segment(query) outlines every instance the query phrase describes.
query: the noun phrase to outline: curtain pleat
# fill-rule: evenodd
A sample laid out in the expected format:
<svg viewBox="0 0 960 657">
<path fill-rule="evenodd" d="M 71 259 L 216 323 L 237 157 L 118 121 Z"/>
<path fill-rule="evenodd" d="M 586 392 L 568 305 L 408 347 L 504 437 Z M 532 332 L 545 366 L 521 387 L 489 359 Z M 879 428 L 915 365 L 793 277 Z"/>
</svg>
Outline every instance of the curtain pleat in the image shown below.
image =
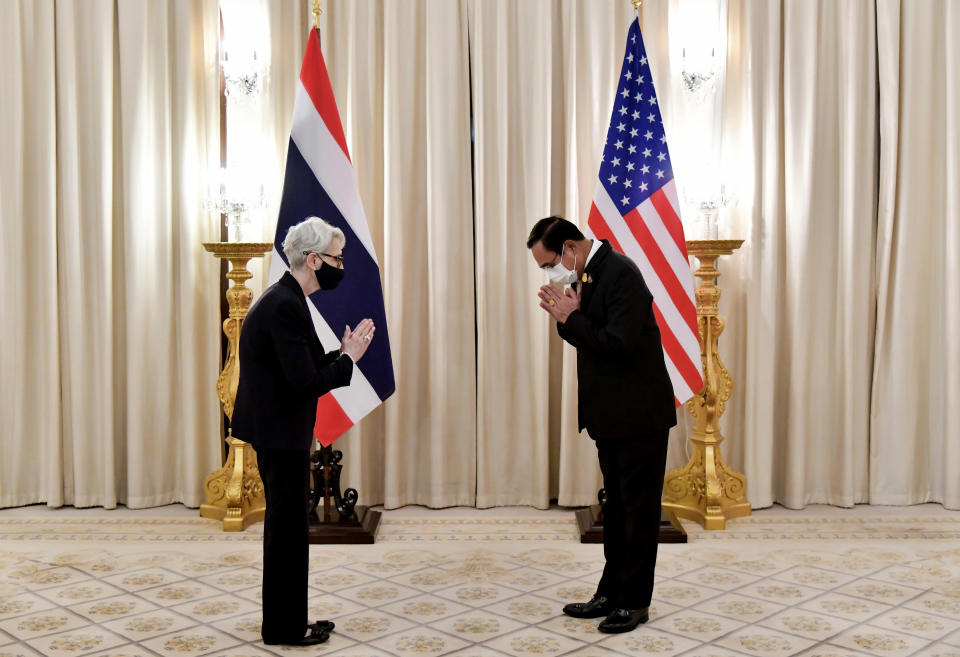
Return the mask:
<svg viewBox="0 0 960 657">
<path fill-rule="evenodd" d="M 0 77 L 0 167 L 0 206 L 3 226 L 0 255 L 3 278 L 0 293 L 0 436 L 3 443 L 3 457 L 0 461 L 0 506 L 15 506 L 50 500 L 51 504 L 63 504 L 63 462 L 60 448 L 61 406 L 59 387 L 61 368 L 58 308 L 57 229 L 57 146 L 55 17 L 53 0 L 39 1 L 8 4 L 4 21 L 0 21 L 0 57 L 5 71 Z"/>
<path fill-rule="evenodd" d="M 871 397 L 870 499 L 873 503 L 900 505 L 935 501 L 954 509 L 960 508 L 960 442 L 954 436 L 960 417 L 960 368 L 960 350 L 956 338 L 960 317 L 960 139 L 960 48 L 955 37 L 960 27 L 960 7 L 948 0 L 933 0 L 921 3 L 877 0 L 880 103 L 880 199 L 877 232 L 877 319 Z"/>
<path fill-rule="evenodd" d="M 720 345 L 736 385 L 723 423 L 729 444 L 742 446 L 732 464 L 742 465 L 749 482 L 748 497 L 756 507 L 777 502 L 796 509 L 812 502 L 848 506 L 868 500 L 869 396 L 874 325 L 873 265 L 877 199 L 877 98 L 874 2 L 787 2 L 776 3 L 731 2 L 724 128 L 728 161 L 739 203 L 730 216 L 729 236 L 747 239 L 737 254 L 721 259 L 721 313 L 729 319 Z"/>
</svg>

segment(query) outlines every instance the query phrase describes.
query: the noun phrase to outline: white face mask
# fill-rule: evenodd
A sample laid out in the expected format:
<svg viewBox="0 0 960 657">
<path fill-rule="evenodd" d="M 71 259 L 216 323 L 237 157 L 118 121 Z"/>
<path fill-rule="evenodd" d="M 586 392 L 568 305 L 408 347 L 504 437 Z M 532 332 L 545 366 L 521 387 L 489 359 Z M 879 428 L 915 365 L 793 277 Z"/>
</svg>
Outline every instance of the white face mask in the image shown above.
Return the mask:
<svg viewBox="0 0 960 657">
<path fill-rule="evenodd" d="M 558 285 L 569 285 L 575 282 L 577 278 L 576 271 L 576 255 L 575 253 L 574 270 L 566 269 L 562 262 L 563 254 L 564 250 L 562 248 L 561 256 L 561 260 L 555 265 L 545 270 L 551 282 Z"/>
</svg>

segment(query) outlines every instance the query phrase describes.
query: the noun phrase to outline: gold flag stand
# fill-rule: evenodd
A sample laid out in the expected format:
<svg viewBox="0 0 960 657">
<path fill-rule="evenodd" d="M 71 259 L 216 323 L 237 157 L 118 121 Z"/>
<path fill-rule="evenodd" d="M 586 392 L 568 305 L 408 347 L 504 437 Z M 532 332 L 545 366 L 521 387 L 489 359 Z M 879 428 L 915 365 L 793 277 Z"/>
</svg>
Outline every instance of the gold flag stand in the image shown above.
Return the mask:
<svg viewBox="0 0 960 657">
<path fill-rule="evenodd" d="M 692 240 L 686 242 L 687 252 L 699 259 L 700 267 L 693 273 L 702 280 L 695 292 L 696 296 L 700 346 L 704 377 L 703 390 L 686 404 L 696 422 L 692 437 L 693 454 L 685 467 L 667 473 L 664 480 L 664 498 L 662 508 L 684 518 L 694 520 L 709 530 L 724 529 L 727 519 L 751 515 L 751 506 L 745 495 L 747 483 L 745 476 L 729 467 L 721 458 L 720 445 L 723 439 L 718 423 L 733 390 L 733 381 L 718 355 L 717 342 L 725 324 L 718 314 L 720 289 L 714 282 L 720 274 L 715 265 L 720 255 L 730 255 L 743 244 L 743 240 Z"/>
<path fill-rule="evenodd" d="M 265 499 L 254 450 L 245 442 L 232 435 L 232 430 L 228 430 L 227 442 L 229 449 L 225 464 L 220 470 L 210 474 L 204 480 L 205 502 L 200 508 L 200 516 L 223 521 L 223 531 L 241 531 L 251 524 L 264 519 Z M 223 330 L 228 339 L 228 356 L 216 383 L 217 394 L 225 415 L 232 418 L 239 377 L 239 338 L 243 322 L 249 310 L 254 292 L 244 284 L 253 276 L 246 268 L 250 258 L 261 257 L 273 248 L 273 243 L 215 242 L 203 244 L 204 248 L 218 258 L 229 260 L 231 267 L 226 276 L 233 283 L 226 292 L 230 316 L 224 321 Z"/>
</svg>

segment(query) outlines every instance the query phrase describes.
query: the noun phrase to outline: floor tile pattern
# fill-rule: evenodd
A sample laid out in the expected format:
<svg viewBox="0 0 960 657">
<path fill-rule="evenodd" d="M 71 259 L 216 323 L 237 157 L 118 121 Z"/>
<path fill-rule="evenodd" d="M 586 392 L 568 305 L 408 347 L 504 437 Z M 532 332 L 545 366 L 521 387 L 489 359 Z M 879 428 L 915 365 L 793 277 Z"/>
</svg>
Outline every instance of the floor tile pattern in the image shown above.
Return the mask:
<svg viewBox="0 0 960 657">
<path fill-rule="evenodd" d="M 650 623 L 634 632 L 614 637 L 597 632 L 597 621 L 567 618 L 559 612 L 563 602 L 590 597 L 602 566 L 602 548 L 559 539 L 565 521 L 531 522 L 522 518 L 464 522 L 455 533 L 456 517 L 428 521 L 418 541 L 414 519 L 406 519 L 395 535 L 372 546 L 311 546 L 310 615 L 335 620 L 338 628 L 328 643 L 305 650 L 265 645 L 260 641 L 260 537 L 255 530 L 244 538 L 219 534 L 208 524 L 147 521 L 64 523 L 17 521 L 17 527 L 0 529 L 0 657 L 155 657 L 159 656 L 274 657 L 281 655 L 329 655 L 337 657 L 524 657 L 536 655 L 575 657 L 647 656 L 654 657 L 960 657 L 960 544 L 922 529 L 919 536 L 886 538 L 891 527 L 914 527 L 887 516 L 883 533 L 826 536 L 837 521 L 777 523 L 780 538 L 757 541 L 735 526 L 726 540 L 717 537 L 661 547 Z"/>
</svg>

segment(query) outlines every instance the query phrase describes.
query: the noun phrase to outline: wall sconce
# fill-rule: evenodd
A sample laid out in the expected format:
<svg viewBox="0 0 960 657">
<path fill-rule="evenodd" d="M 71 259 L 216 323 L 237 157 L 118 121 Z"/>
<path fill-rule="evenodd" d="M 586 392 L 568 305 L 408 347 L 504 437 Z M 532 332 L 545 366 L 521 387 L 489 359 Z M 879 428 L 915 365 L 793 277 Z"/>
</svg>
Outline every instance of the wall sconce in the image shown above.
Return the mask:
<svg viewBox="0 0 960 657">
<path fill-rule="evenodd" d="M 698 100 L 702 100 L 715 90 L 715 83 L 717 74 L 716 49 L 712 47 L 708 54 L 704 53 L 694 56 L 687 56 L 687 48 L 683 48 L 681 56 L 681 73 L 685 91 L 695 96 Z"/>
<path fill-rule="evenodd" d="M 679 188 L 684 207 L 696 212 L 696 217 L 691 235 L 699 239 L 718 239 L 720 213 L 725 209 L 736 205 L 737 200 L 727 184 L 718 181 L 716 168 L 705 162 L 694 168 L 695 173 L 687 178 L 686 183 Z"/>
<path fill-rule="evenodd" d="M 683 91 L 699 101 L 706 101 L 714 93 L 722 69 L 725 40 L 721 32 L 722 17 L 725 13 L 723 0 L 681 0 L 676 6 L 676 20 L 671 16 L 671 40 L 674 40 L 674 53 L 679 54 Z"/>
<path fill-rule="evenodd" d="M 266 74 L 266 68 L 258 58 L 256 50 L 245 51 L 237 48 L 229 48 L 226 41 L 223 45 L 224 57 L 220 63 L 223 69 L 225 81 L 225 95 L 234 99 L 247 99 L 260 94 Z"/>
<path fill-rule="evenodd" d="M 225 216 L 229 242 L 241 242 L 261 239 L 259 234 L 253 234 L 252 215 L 267 207 L 263 184 L 253 182 L 250 175 L 244 175 L 233 169 L 221 168 L 214 177 L 214 182 L 209 185 L 205 206 L 207 210 Z"/>
<path fill-rule="evenodd" d="M 677 0 L 670 5 L 670 50 L 675 70 L 679 69 L 678 94 L 675 115 L 684 128 L 674 139 L 677 153 L 674 162 L 682 204 L 691 220 L 690 233 L 702 239 L 718 239 L 720 214 L 732 201 L 726 175 L 721 166 L 723 98 L 726 63 L 726 45 L 725 28 L 727 11 L 726 0 Z"/>
<path fill-rule="evenodd" d="M 722 210 L 735 204 L 736 200 L 732 196 L 727 194 L 726 186 L 721 184 L 717 193 L 700 197 L 699 213 L 698 220 L 700 233 L 706 239 L 711 239 L 715 240 L 719 238 L 719 215 Z"/>
</svg>

